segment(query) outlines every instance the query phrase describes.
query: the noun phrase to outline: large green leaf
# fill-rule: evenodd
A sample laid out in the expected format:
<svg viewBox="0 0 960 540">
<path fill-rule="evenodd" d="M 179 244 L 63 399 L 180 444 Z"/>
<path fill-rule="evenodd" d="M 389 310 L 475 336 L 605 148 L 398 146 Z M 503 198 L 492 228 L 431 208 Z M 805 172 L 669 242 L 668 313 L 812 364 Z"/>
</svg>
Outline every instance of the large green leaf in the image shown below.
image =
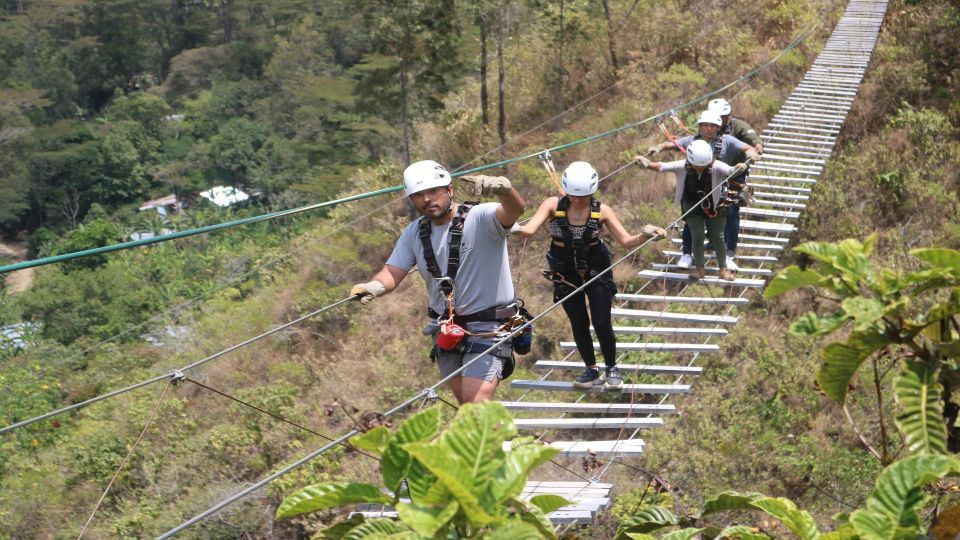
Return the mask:
<svg viewBox="0 0 960 540">
<path fill-rule="evenodd" d="M 544 463 L 559 453 L 559 449 L 544 444 L 536 443 L 534 444 L 513 444 L 510 451 L 506 453 L 501 467 L 495 471 L 490 487 L 493 496 L 496 500 L 501 501 L 518 495 L 522 490 L 530 471 Z"/>
<path fill-rule="evenodd" d="M 848 523 L 841 526 L 836 530 L 831 532 L 825 533 L 821 535 L 820 540 L 854 540 L 858 538 L 858 531 L 850 524 Z"/>
<path fill-rule="evenodd" d="M 730 491 L 721 493 L 712 499 L 705 501 L 703 510 L 700 516 L 705 516 L 717 512 L 735 510 L 746 510 L 751 509 L 750 502 L 766 497 L 762 494 L 753 492 L 742 493 L 734 491 Z"/>
<path fill-rule="evenodd" d="M 377 503 L 388 504 L 393 500 L 381 492 L 377 486 L 360 483 L 331 482 L 308 486 L 286 497 L 281 503 L 276 513 L 276 520 L 318 510 L 354 503 Z"/>
<path fill-rule="evenodd" d="M 796 535 L 802 540 L 816 540 L 820 537 L 820 533 L 813 518 L 808 512 L 798 509 L 793 502 L 785 498 L 764 498 L 750 502 L 750 505 L 763 511 L 779 520 Z"/>
<path fill-rule="evenodd" d="M 617 534 L 617 538 L 622 538 L 628 533 L 646 533 L 666 527 L 676 525 L 679 521 L 676 515 L 668 509 L 661 507 L 648 507 L 637 512 L 620 524 Z"/>
<path fill-rule="evenodd" d="M 359 513 L 355 513 L 349 518 L 323 530 L 319 535 L 322 540 L 341 540 L 354 528 L 366 521 L 365 517 Z"/>
<path fill-rule="evenodd" d="M 687 528 L 676 531 L 673 531 L 663 536 L 661 540 L 690 540 L 696 537 L 703 529 L 697 528 Z"/>
<path fill-rule="evenodd" d="M 632 540 L 657 540 L 654 536 L 646 534 L 638 533 L 628 533 L 624 536 Z"/>
<path fill-rule="evenodd" d="M 789 291 L 811 285 L 815 285 L 821 282 L 825 277 L 814 270 L 802 270 L 795 265 L 791 265 L 777 273 L 777 274 L 768 284 L 764 291 L 763 296 L 767 300 L 783 294 Z"/>
<path fill-rule="evenodd" d="M 824 348 L 822 352 L 823 361 L 815 376 L 821 388 L 828 397 L 840 403 L 844 403 L 849 383 L 862 363 L 875 349 L 861 346 L 853 346 L 846 343 L 831 343 Z"/>
<path fill-rule="evenodd" d="M 842 305 L 843 310 L 851 317 L 855 320 L 857 328 L 861 330 L 873 325 L 885 315 L 885 305 L 876 298 L 870 298 L 859 296 L 852 296 L 843 300 Z"/>
<path fill-rule="evenodd" d="M 553 525 L 547 516 L 547 514 L 537 506 L 521 499 L 514 498 L 512 501 L 516 507 L 522 509 L 519 513 L 521 520 L 537 528 L 543 538 L 554 540 L 556 539 L 556 533 Z M 557 497 L 552 495 L 548 497 Z"/>
<path fill-rule="evenodd" d="M 910 250 L 910 254 L 930 264 L 935 267 L 947 268 L 955 272 L 960 272 L 960 251 L 942 248 L 920 248 Z"/>
<path fill-rule="evenodd" d="M 828 264 L 832 266 L 840 251 L 840 247 L 836 244 L 827 242 L 806 242 L 794 248 L 795 251 L 806 254 L 820 261 Z"/>
<path fill-rule="evenodd" d="M 546 494 L 544 495 L 537 495 L 530 498 L 529 503 L 535 506 L 545 513 L 550 513 L 560 508 L 574 504 L 573 502 L 559 495 Z"/>
<path fill-rule="evenodd" d="M 833 332 L 842 326 L 850 317 L 843 311 L 839 311 L 830 315 L 820 316 L 812 312 L 805 313 L 790 325 L 789 332 L 794 335 L 803 336 L 814 336 L 825 335 Z"/>
<path fill-rule="evenodd" d="M 429 440 L 435 437 L 440 429 L 439 407 L 430 407 L 410 417 L 401 424 L 390 440 L 382 454 L 381 467 L 385 485 L 392 493 L 397 493 L 403 480 L 408 474 L 411 464 L 410 455 L 402 448 L 404 444 Z"/>
<path fill-rule="evenodd" d="M 460 504 L 469 520 L 476 526 L 486 525 L 503 521 L 503 518 L 487 511 L 481 503 L 482 493 L 473 492 L 474 478 L 472 474 L 472 468 L 465 464 L 454 455 L 439 448 L 435 444 L 413 443 L 403 446 L 416 460 L 421 462 L 438 479 Z"/>
<path fill-rule="evenodd" d="M 542 540 L 542 536 L 537 528 L 530 524 L 520 520 L 511 520 L 504 525 L 496 528 L 493 532 L 485 537 L 486 540 Z"/>
<path fill-rule="evenodd" d="M 902 408 L 901 412 L 896 418 L 896 422 L 904 436 L 908 454 L 947 454 L 946 441 L 947 435 L 943 417 L 942 385 L 937 381 L 937 372 L 922 362 L 905 362 L 899 375 L 894 381 L 895 398 Z"/>
<path fill-rule="evenodd" d="M 421 463 L 414 460 L 410 467 L 407 477 L 407 485 L 409 489 L 409 494 L 412 500 L 417 503 L 422 505 L 433 506 L 439 505 L 450 498 L 449 492 L 438 482 L 436 477 Z"/>
<path fill-rule="evenodd" d="M 914 320 L 910 320 L 903 323 L 906 330 L 904 337 L 913 337 L 929 325 L 952 317 L 960 312 L 960 289 L 953 289 L 948 300 L 945 302 L 935 304 Z"/>
<path fill-rule="evenodd" d="M 457 514 L 460 505 L 455 501 L 451 501 L 444 507 L 425 507 L 407 503 L 399 503 L 396 508 L 401 521 L 415 531 L 423 536 L 432 537 Z"/>
<path fill-rule="evenodd" d="M 349 442 L 354 446 L 361 449 L 370 451 L 379 455 L 383 453 L 392 435 L 388 428 L 382 426 L 378 426 L 370 430 L 350 438 Z"/>
<path fill-rule="evenodd" d="M 922 489 L 928 482 L 944 477 L 948 474 L 960 472 L 960 461 L 953 457 L 932 455 L 911 456 L 894 463 L 882 471 L 873 492 L 867 500 L 866 507 L 856 511 L 851 515 L 850 522 L 856 529 L 864 540 L 890 540 L 910 537 L 919 533 L 920 521 L 917 511 L 922 507 L 926 499 Z"/>
<path fill-rule="evenodd" d="M 716 537 L 717 539 L 732 540 L 771 540 L 771 537 L 761 532 L 756 532 L 753 528 L 741 525 L 735 525 L 724 528 Z"/>
<path fill-rule="evenodd" d="M 343 540 L 421 540 L 422 537 L 407 527 L 402 522 L 387 518 L 378 519 L 367 521 L 356 527 L 343 537 Z"/>
</svg>

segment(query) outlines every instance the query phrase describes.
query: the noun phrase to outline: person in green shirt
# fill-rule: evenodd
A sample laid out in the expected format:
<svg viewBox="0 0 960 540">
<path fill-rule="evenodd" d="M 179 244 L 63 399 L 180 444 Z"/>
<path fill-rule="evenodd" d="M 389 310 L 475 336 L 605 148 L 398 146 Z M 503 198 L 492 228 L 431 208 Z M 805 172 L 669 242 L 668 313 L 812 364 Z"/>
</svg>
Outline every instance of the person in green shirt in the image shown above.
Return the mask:
<svg viewBox="0 0 960 540">
<path fill-rule="evenodd" d="M 749 123 L 741 119 L 732 117 L 732 107 L 729 102 L 719 97 L 709 102 L 708 109 L 720 115 L 722 120 L 719 135 L 730 135 L 752 146 L 758 154 L 762 154 L 764 150 L 761 138 Z M 740 221 L 740 205 L 728 206 L 724 235 L 728 260 L 727 267 L 732 270 L 737 270 L 738 266 L 734 261 L 738 241 Z M 740 152 L 736 155 L 728 157 L 727 164 L 734 165 L 746 161 L 747 157 L 746 153 Z M 747 182 L 748 171 L 739 177 L 731 180 L 745 187 Z"/>
</svg>

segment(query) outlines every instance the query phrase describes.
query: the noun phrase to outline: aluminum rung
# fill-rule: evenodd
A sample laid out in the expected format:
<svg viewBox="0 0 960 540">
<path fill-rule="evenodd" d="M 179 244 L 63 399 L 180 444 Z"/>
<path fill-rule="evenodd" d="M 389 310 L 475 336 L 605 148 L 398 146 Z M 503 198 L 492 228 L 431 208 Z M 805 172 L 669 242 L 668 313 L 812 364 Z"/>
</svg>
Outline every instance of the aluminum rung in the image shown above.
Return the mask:
<svg viewBox="0 0 960 540">
<path fill-rule="evenodd" d="M 849 99 L 837 97 L 829 97 L 815 96 L 804 94 L 792 94 L 787 98 L 786 103 L 801 103 L 809 105 L 845 107 L 850 108 L 853 104 L 854 99 Z"/>
<path fill-rule="evenodd" d="M 544 481 L 528 480 L 522 491 L 535 491 L 543 493 L 551 492 L 552 489 L 567 489 L 571 488 L 580 489 L 604 489 L 609 490 L 613 488 L 613 484 L 594 482 L 560 481 Z"/>
<path fill-rule="evenodd" d="M 562 450 L 558 456 L 569 457 L 606 457 L 616 455 L 637 455 L 642 453 L 645 445 L 644 441 L 640 439 L 625 439 L 621 440 L 589 441 L 553 441 L 549 445 Z"/>
<path fill-rule="evenodd" d="M 646 429 L 662 427 L 663 419 L 656 417 L 649 418 L 645 417 L 617 418 L 603 417 L 605 418 L 567 418 L 535 419 L 517 418 L 513 421 L 517 429 L 530 430 L 553 429 Z"/>
<path fill-rule="evenodd" d="M 775 244 L 761 244 L 740 242 L 738 245 L 738 257 L 740 250 L 749 250 L 772 251 L 783 251 L 785 247 Z M 682 239 L 676 239 L 674 243 L 678 245 L 682 243 Z M 744 235 L 740 234 L 740 240 L 744 239 Z"/>
<path fill-rule="evenodd" d="M 741 261 L 766 262 L 774 262 L 778 261 L 778 258 L 774 256 L 748 255 L 744 255 L 736 254 L 736 260 Z M 743 300 L 743 303 L 749 303 L 748 299 L 726 298 L 710 298 L 711 301 L 730 300 Z M 668 256 L 673 256 L 677 257 L 681 256 L 682 252 L 676 251 L 664 251 L 663 253 Z M 706 259 L 715 259 L 715 254 L 706 255 Z M 735 304 L 740 302 L 731 302 Z M 622 295 L 617 295 L 618 298 Z"/>
<path fill-rule="evenodd" d="M 799 85 L 794 89 L 793 94 L 805 94 L 823 96 L 855 96 L 857 92 L 852 92 L 839 90 L 835 90 L 819 87 L 807 87 Z"/>
<path fill-rule="evenodd" d="M 693 327 L 687 328 L 678 328 L 655 326 L 614 326 L 613 330 L 615 334 L 633 335 L 673 335 L 690 336 L 694 335 L 715 336 L 721 336 L 729 334 L 727 330 L 718 328 L 697 328 Z"/>
<path fill-rule="evenodd" d="M 661 321 L 668 322 L 703 323 L 734 325 L 738 319 L 737 317 L 721 315 L 710 315 L 694 313 L 681 313 L 652 310 L 640 310 L 620 308 L 611 308 L 611 316 L 623 318 Z M 640 271 L 641 276 L 647 271 Z M 663 344 L 649 344 L 652 345 L 665 345 Z"/>
<path fill-rule="evenodd" d="M 832 79 L 828 77 L 810 76 L 804 77 L 804 78 L 801 84 L 805 82 L 821 84 L 831 84 L 841 88 L 858 89 L 861 82 L 861 77 L 856 77 L 842 78 L 838 77 Z"/>
<path fill-rule="evenodd" d="M 835 115 L 824 115 L 807 111 L 782 110 L 777 114 L 771 118 L 771 122 L 785 122 L 801 123 L 805 125 L 821 125 L 825 124 L 832 128 L 842 125 L 845 121 L 845 117 L 838 117 Z"/>
<path fill-rule="evenodd" d="M 762 162 L 762 161 L 752 166 L 752 170 L 761 170 L 765 172 L 779 172 L 797 174 L 812 176 L 818 176 L 823 168 L 811 170 L 806 166 L 800 166 L 800 165 L 791 167 L 789 166 Z"/>
<path fill-rule="evenodd" d="M 747 268 L 741 267 L 737 272 L 738 274 L 749 275 L 760 275 L 767 276 L 772 275 L 772 271 L 769 269 Z M 652 268 L 656 270 L 677 271 L 689 270 L 680 267 L 675 264 L 653 263 Z M 720 270 L 715 266 L 708 266 L 704 269 L 709 272 L 717 272 Z"/>
<path fill-rule="evenodd" d="M 823 76 L 837 75 L 840 76 L 863 77 L 867 69 L 863 68 L 848 68 L 836 66 L 824 66 L 812 65 L 806 74 L 811 74 Z"/>
<path fill-rule="evenodd" d="M 690 375 L 702 375 L 703 367 L 691 366 L 649 365 L 625 363 L 617 363 L 618 367 L 622 372 L 652 374 Z M 534 363 L 533 369 L 550 370 L 582 370 L 586 367 L 583 362 L 575 362 L 548 360 L 541 360 Z M 632 408 L 644 404 L 618 404 L 596 403 L 585 403 L 590 407 L 586 410 L 581 412 L 619 412 L 640 411 L 645 409 Z M 651 409 L 646 412 L 659 412 L 659 409 Z M 620 409 L 606 409 L 618 405 Z M 664 405 L 656 405 L 657 408 Z"/>
<path fill-rule="evenodd" d="M 785 103 L 781 107 L 780 111 L 793 112 L 809 112 L 819 114 L 833 115 L 845 118 L 851 107 L 837 106 L 830 106 L 822 104 L 815 104 L 796 102 Z"/>
<path fill-rule="evenodd" d="M 795 90 L 811 90 L 815 93 L 831 93 L 831 95 L 856 95 L 856 91 L 851 91 L 844 88 L 846 87 L 840 87 L 819 83 L 806 84 L 802 82 L 795 87 Z"/>
<path fill-rule="evenodd" d="M 779 129 L 781 130 L 765 130 L 762 136 L 763 140 L 784 140 L 794 142 L 798 142 L 810 145 L 814 145 L 830 147 L 834 146 L 836 142 L 836 137 L 832 136 L 795 132 Z"/>
<path fill-rule="evenodd" d="M 623 384 L 610 390 L 602 386 L 594 386 L 589 389 L 582 389 L 574 387 L 572 382 L 552 381 L 512 380 L 511 387 L 515 388 L 548 391 L 568 391 L 598 393 L 612 392 L 617 393 L 652 394 L 666 394 L 689 393 L 691 385 L 681 384 Z"/>
<path fill-rule="evenodd" d="M 727 281 L 711 276 L 707 276 L 698 282 L 711 285 L 747 287 L 762 287 L 766 281 L 759 279 L 754 279 L 738 278 L 733 281 Z M 692 282 L 687 274 L 655 271 L 651 270 L 645 270 L 640 272 L 640 276 L 652 279 L 663 279 L 675 281 Z M 743 248 L 743 244 L 739 244 L 738 249 Z"/>
<path fill-rule="evenodd" d="M 769 144 L 765 146 L 765 150 L 771 152 L 775 152 L 778 154 L 791 155 L 796 155 L 802 157 L 806 157 L 809 159 L 814 159 L 819 162 L 824 162 L 829 157 L 830 151 L 823 148 L 816 150 L 796 150 L 778 147 Z"/>
<path fill-rule="evenodd" d="M 761 135 L 764 144 L 768 144 L 772 141 L 784 141 L 798 143 L 803 143 L 809 145 L 817 145 L 822 147 L 828 151 L 832 151 L 832 147 L 836 144 L 831 141 L 812 140 L 803 138 L 798 138 L 779 135 L 775 133 Z"/>
<path fill-rule="evenodd" d="M 618 342 L 615 349 L 619 352 L 667 352 L 690 353 L 707 353 L 719 351 L 719 345 L 713 344 L 659 343 L 628 343 Z M 560 342 L 560 347 L 562 351 L 566 351 L 577 350 L 577 344 L 574 342 Z M 594 350 L 600 350 L 600 344 L 594 341 L 593 346 Z M 698 322 L 688 320 L 686 322 Z"/>
<path fill-rule="evenodd" d="M 736 304 L 740 305 L 750 303 L 749 299 L 743 298 L 723 298 L 701 297 L 670 296 L 658 295 L 628 294 L 617 294 L 615 298 L 622 301 L 639 302 L 671 303 L 688 304 Z"/>
<path fill-rule="evenodd" d="M 823 167 L 819 165 L 803 165 L 804 163 L 823 164 L 827 161 L 825 159 L 798 157 L 779 153 L 781 150 L 776 150 L 777 154 L 772 151 L 762 154 L 759 164 L 765 162 L 763 161 L 785 162 L 794 167 L 798 167 L 822 170 Z"/>
<path fill-rule="evenodd" d="M 750 207 L 742 207 L 740 210 L 741 215 L 747 215 L 771 217 L 790 219 L 795 219 L 800 217 L 800 212 L 788 211 L 772 210 Z"/>
<path fill-rule="evenodd" d="M 626 414 L 630 413 L 645 414 L 655 413 L 664 414 L 676 414 L 676 406 L 672 404 L 606 403 L 583 402 L 573 403 L 547 402 L 532 402 L 521 401 L 517 402 L 499 402 L 506 410 L 521 411 L 559 413 Z M 583 369 L 585 365 L 581 362 L 564 362 L 564 364 L 573 364 L 579 368 L 559 368 L 562 369 Z M 691 375 L 702 375 L 702 368 L 697 368 L 698 372 L 690 372 Z M 623 368 L 624 364 L 619 364 L 621 371 L 625 371 Z M 540 367 L 541 360 L 533 367 Z"/>
<path fill-rule="evenodd" d="M 806 208 L 806 204 L 769 200 L 756 198 L 752 206 L 767 206 L 775 208 L 781 208 L 798 210 L 802 210 Z"/>
<path fill-rule="evenodd" d="M 766 235 L 756 235 L 742 232 L 738 235 L 740 239 L 756 240 L 765 242 L 767 241 L 781 244 L 785 244 L 789 243 L 790 239 L 786 236 L 782 237 L 774 236 L 773 237 Z M 704 242 L 708 244 L 708 240 Z"/>
<path fill-rule="evenodd" d="M 794 193 L 808 193 L 812 192 L 812 189 L 807 187 L 799 187 L 781 184 L 766 184 L 750 182 L 747 184 L 757 189 L 769 189 Z M 805 194 L 800 196 L 808 198 Z"/>
<path fill-rule="evenodd" d="M 764 145 L 766 149 L 775 149 L 780 152 L 795 151 L 800 151 L 815 155 L 826 155 L 830 154 L 831 150 L 828 146 L 814 146 L 797 144 L 769 142 Z"/>
<path fill-rule="evenodd" d="M 804 132 L 808 131 L 814 133 L 828 133 L 834 136 L 839 133 L 839 129 L 833 129 L 815 128 L 797 125 L 790 123 L 769 123 L 766 128 L 775 127 L 779 127 L 794 130 L 799 130 L 800 132 Z"/>
<path fill-rule="evenodd" d="M 804 178 L 780 176 L 771 175 L 751 174 L 749 179 L 762 179 L 770 181 L 779 182 L 811 184 L 815 184 L 818 180 L 810 178 Z"/>
<path fill-rule="evenodd" d="M 758 201 L 760 197 L 802 201 L 808 200 L 810 197 L 803 195 L 796 195 L 781 193 L 755 191 L 754 194 Z M 759 185 L 752 185 L 755 189 L 762 187 Z M 765 188 L 768 186 L 762 186 Z"/>
<path fill-rule="evenodd" d="M 773 223 L 749 220 L 742 220 L 740 222 L 740 228 L 743 230 L 749 230 L 762 231 L 791 233 L 796 231 L 796 227 L 792 224 L 780 223 Z"/>
</svg>

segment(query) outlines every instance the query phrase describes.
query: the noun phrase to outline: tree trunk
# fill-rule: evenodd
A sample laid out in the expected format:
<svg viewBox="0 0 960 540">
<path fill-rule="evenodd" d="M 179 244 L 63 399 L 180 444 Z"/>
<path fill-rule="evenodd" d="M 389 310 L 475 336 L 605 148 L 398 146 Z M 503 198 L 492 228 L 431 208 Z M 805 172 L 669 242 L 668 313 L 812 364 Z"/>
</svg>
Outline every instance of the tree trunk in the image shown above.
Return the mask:
<svg viewBox="0 0 960 540">
<path fill-rule="evenodd" d="M 608 50 L 609 50 L 611 64 L 613 71 L 613 78 L 616 79 L 619 68 L 614 41 L 614 32 L 610 14 L 609 4 L 608 0 L 602 0 L 602 4 L 606 21 L 607 31 Z"/>
<path fill-rule="evenodd" d="M 400 73 L 401 107 L 402 143 L 403 144 L 402 155 L 403 162 L 405 167 L 410 165 L 408 113 L 407 106 L 408 93 L 407 90 L 407 68 L 405 64 L 401 64 Z"/>
<path fill-rule="evenodd" d="M 231 8 L 235 0 L 220 0 L 219 4 L 220 12 L 221 25 L 223 33 L 223 43 L 229 43 L 232 41 L 233 29 L 233 20 L 230 11 L 230 6 Z"/>
<path fill-rule="evenodd" d="M 480 48 L 480 96 L 482 117 L 482 121 L 485 126 L 489 123 L 489 115 L 488 111 L 489 105 L 487 82 L 487 23 L 482 12 L 479 16 Z"/>
<path fill-rule="evenodd" d="M 504 149 L 506 144 L 505 123 L 505 106 L 504 102 L 505 86 L 505 75 L 503 54 L 504 44 L 503 27 L 505 23 L 505 13 L 503 0 L 499 1 L 499 15 L 497 23 L 497 33 L 496 37 L 498 73 L 498 133 L 500 141 L 500 153 L 501 159 L 504 154 Z"/>
<path fill-rule="evenodd" d="M 564 66 L 564 53 L 565 31 L 564 21 L 565 7 L 565 0 L 560 0 L 559 26 L 558 39 L 558 59 L 556 68 L 557 74 L 556 88 L 557 92 L 556 102 L 557 112 L 561 114 L 564 109 L 564 89 L 566 81 Z M 558 115 L 555 124 L 558 130 L 562 124 L 559 114 Z"/>
</svg>

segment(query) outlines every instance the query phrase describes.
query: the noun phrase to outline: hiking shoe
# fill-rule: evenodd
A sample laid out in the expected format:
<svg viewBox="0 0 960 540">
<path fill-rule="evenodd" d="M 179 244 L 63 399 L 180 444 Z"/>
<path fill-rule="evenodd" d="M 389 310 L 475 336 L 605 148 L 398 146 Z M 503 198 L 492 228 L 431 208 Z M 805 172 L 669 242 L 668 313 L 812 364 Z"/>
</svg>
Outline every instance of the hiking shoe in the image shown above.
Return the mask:
<svg viewBox="0 0 960 540">
<path fill-rule="evenodd" d="M 623 380 L 619 368 L 615 366 L 610 367 L 606 367 L 605 372 L 605 379 L 604 386 L 608 388 L 618 388 L 623 384 Z"/>
<path fill-rule="evenodd" d="M 719 274 L 719 279 L 727 281 L 735 281 L 735 274 L 730 268 L 726 268 L 721 270 Z"/>
<path fill-rule="evenodd" d="M 739 268 L 739 267 L 734 260 L 734 256 L 730 255 L 729 254 L 726 258 L 726 268 L 729 270 L 736 272 Z"/>
<path fill-rule="evenodd" d="M 692 255 L 684 253 L 681 257 L 677 263 L 677 267 L 682 269 L 686 269 L 691 267 L 693 263 Z"/>
<path fill-rule="evenodd" d="M 688 274 L 690 281 L 697 281 L 703 279 L 705 276 L 705 272 L 704 268 L 692 268 Z"/>
<path fill-rule="evenodd" d="M 586 368 L 583 373 L 574 380 L 573 385 L 576 388 L 582 388 L 587 389 L 592 387 L 600 378 L 600 374 L 599 369 L 591 368 Z"/>
</svg>

